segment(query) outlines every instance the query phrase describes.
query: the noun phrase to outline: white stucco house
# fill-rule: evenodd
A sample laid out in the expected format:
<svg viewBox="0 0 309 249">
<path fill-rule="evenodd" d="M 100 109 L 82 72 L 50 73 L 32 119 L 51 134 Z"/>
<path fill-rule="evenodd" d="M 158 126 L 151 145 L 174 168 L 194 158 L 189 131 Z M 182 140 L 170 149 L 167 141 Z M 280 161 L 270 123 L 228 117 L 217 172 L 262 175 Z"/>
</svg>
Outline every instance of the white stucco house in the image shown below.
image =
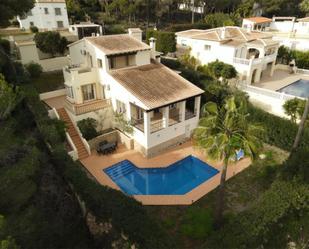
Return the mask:
<svg viewBox="0 0 309 249">
<path fill-rule="evenodd" d="M 104 116 L 104 111 L 110 106 L 114 114 L 121 113 L 124 119 L 130 122 L 133 129 L 133 134 L 125 134 L 133 140 L 133 148 L 147 156 L 151 156 L 163 151 L 168 147 L 178 144 L 190 137 L 193 130 L 198 125 L 200 106 L 200 97 L 203 91 L 170 69 L 161 64 L 158 54 L 155 50 L 155 39 L 151 41 L 150 46 L 142 42 L 140 29 L 130 29 L 128 34 L 86 37 L 69 45 L 71 65 L 63 69 L 66 91 L 67 93 L 65 107 L 72 120 L 79 120 L 90 116 L 96 118 L 101 117 L 106 121 L 104 129 L 117 127 L 112 116 Z M 94 115 L 102 110 L 102 115 Z"/>
<path fill-rule="evenodd" d="M 204 30 L 193 29 L 176 33 L 177 45 L 179 49 L 188 48 L 191 55 L 197 59 L 201 65 L 204 65 L 217 60 L 233 65 L 239 73 L 239 78 L 248 84 L 260 82 L 262 74 L 273 74 L 279 43 L 272 40 L 272 34 L 253 31 L 247 31 L 238 27 L 230 26 L 219 28 Z"/>
<path fill-rule="evenodd" d="M 263 17 L 252 17 L 248 18 L 244 18 L 241 27 L 249 31 L 264 31 L 273 34 L 273 40 L 278 41 L 282 45 L 286 46 L 292 49 L 305 50 L 309 50 L 309 17 L 300 18 L 292 17 L 273 17 L 272 19 Z"/>
<path fill-rule="evenodd" d="M 21 29 L 28 29 L 32 26 L 36 26 L 40 30 L 46 30 L 69 29 L 69 23 L 66 5 L 65 0 L 35 0 L 34 7 L 24 16 L 17 16 L 18 21 Z"/>
<path fill-rule="evenodd" d="M 69 32 L 73 34 L 79 39 L 81 39 L 85 37 L 92 36 L 102 35 L 102 26 L 94 23 L 82 22 L 83 23 L 74 24 L 69 26 Z"/>
</svg>

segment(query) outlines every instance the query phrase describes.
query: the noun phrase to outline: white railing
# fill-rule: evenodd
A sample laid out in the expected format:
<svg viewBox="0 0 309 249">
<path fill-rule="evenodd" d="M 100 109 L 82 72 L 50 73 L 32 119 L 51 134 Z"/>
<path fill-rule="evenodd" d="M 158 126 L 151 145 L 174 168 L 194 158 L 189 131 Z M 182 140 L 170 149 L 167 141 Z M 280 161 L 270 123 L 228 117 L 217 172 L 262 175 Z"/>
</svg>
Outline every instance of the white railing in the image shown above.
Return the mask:
<svg viewBox="0 0 309 249">
<path fill-rule="evenodd" d="M 234 57 L 233 60 L 233 62 L 237 64 L 250 65 L 250 60 L 247 59 Z"/>
<path fill-rule="evenodd" d="M 295 98 L 296 96 L 284 93 L 285 92 L 279 92 L 267 89 L 257 87 L 249 85 L 242 84 L 238 84 L 238 86 L 240 89 L 249 93 L 253 93 L 262 95 L 273 98 L 279 100 L 284 100 L 284 101 Z M 304 98 L 298 97 L 296 98 L 300 98 L 302 99 Z"/>
</svg>

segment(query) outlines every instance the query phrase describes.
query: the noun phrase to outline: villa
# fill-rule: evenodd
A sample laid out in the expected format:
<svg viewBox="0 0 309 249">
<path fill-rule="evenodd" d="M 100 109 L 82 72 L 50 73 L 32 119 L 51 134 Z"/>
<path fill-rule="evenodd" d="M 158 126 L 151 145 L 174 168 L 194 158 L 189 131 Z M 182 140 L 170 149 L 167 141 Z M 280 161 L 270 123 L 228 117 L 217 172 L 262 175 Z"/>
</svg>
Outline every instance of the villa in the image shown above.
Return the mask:
<svg viewBox="0 0 309 249">
<path fill-rule="evenodd" d="M 35 0 L 35 4 L 33 8 L 24 16 L 18 16 L 17 19 L 19 23 L 21 29 L 26 29 L 27 31 L 30 27 L 34 26 L 41 30 L 48 30 L 69 29 L 69 23 L 66 5 L 65 0 Z"/>
<path fill-rule="evenodd" d="M 249 31 L 263 31 L 273 35 L 273 40 L 277 41 L 282 45 L 286 46 L 292 49 L 305 50 L 309 50 L 309 44 L 308 40 L 309 36 L 309 17 L 300 18 L 292 17 L 273 17 L 272 19 L 263 17 L 252 17 L 243 19 L 242 28 L 243 28 Z"/>
<path fill-rule="evenodd" d="M 141 29 L 130 29 L 128 34 L 87 37 L 69 45 L 70 59 L 70 65 L 63 69 L 66 90 L 65 103 L 65 110 L 73 122 L 90 117 L 97 119 L 102 125 L 102 130 L 113 128 L 121 129 L 115 120 L 115 115 L 120 116 L 132 126 L 133 132 L 120 131 L 128 140 L 129 148 L 140 152 L 147 157 L 151 157 L 168 148 L 181 143 L 190 138 L 192 132 L 199 122 L 200 96 L 204 91 L 183 78 L 177 73 L 161 64 L 159 54 L 155 50 L 155 39 L 151 39 L 150 46 L 141 42 Z"/>
<path fill-rule="evenodd" d="M 244 81 L 248 84 L 259 82 L 263 74 L 273 75 L 279 44 L 278 42 L 272 40 L 272 36 L 271 34 L 254 31 L 248 31 L 239 27 L 229 26 L 206 30 L 192 29 L 176 33 L 178 49 L 185 49 L 189 47 L 190 55 L 195 57 L 199 62 L 200 64 L 204 65 L 217 60 L 233 65 L 240 75 L 240 80 Z"/>
</svg>

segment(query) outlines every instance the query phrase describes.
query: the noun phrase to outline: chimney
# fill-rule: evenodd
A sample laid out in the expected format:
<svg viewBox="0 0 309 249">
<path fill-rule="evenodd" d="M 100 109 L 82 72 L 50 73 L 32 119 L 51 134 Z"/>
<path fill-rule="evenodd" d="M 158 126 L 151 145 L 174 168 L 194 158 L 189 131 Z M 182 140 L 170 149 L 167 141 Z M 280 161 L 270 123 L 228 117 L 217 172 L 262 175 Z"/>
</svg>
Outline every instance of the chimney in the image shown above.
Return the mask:
<svg viewBox="0 0 309 249">
<path fill-rule="evenodd" d="M 221 32 L 221 37 L 220 37 L 222 40 L 225 39 L 226 35 L 225 32 L 226 34 L 226 28 L 224 27 L 222 27 Z"/>
<path fill-rule="evenodd" d="M 140 41 L 142 41 L 142 30 L 138 28 L 129 28 L 128 31 L 129 35 Z"/>
<path fill-rule="evenodd" d="M 151 48 L 151 57 L 152 59 L 156 59 L 156 38 L 152 37 L 149 39 L 149 44 Z"/>
</svg>

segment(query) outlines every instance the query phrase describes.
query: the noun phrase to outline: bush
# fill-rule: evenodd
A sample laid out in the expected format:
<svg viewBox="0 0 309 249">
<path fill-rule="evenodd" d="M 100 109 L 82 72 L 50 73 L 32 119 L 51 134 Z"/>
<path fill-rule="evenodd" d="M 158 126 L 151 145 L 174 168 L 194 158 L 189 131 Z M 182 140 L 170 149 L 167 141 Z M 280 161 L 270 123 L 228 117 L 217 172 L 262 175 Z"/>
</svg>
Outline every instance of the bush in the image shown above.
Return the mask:
<svg viewBox="0 0 309 249">
<path fill-rule="evenodd" d="M 309 69 L 309 51 L 292 50 L 287 47 L 283 46 L 280 46 L 278 50 L 277 62 L 280 63 L 288 65 L 287 64 L 293 59 L 295 59 L 296 65 L 299 68 L 305 69 Z"/>
<path fill-rule="evenodd" d="M 26 63 L 25 67 L 29 74 L 30 74 L 31 78 L 39 78 L 42 73 L 43 69 L 41 65 L 37 63 L 33 62 L 31 62 L 27 64 Z"/>
<path fill-rule="evenodd" d="M 54 31 L 49 31 L 45 32 L 39 32 L 35 34 L 34 39 L 35 42 L 37 46 L 42 52 L 51 54 L 53 56 L 57 54 L 62 54 L 65 52 L 68 42 L 66 38 L 65 37 L 61 37 L 59 33 Z"/>
<path fill-rule="evenodd" d="M 175 33 L 171 32 L 162 31 L 158 31 L 149 29 L 146 31 L 146 39 L 148 43 L 151 37 L 153 37 L 157 39 L 156 44 L 156 49 L 161 52 L 166 53 L 171 52 L 175 52 L 176 50 L 176 42 Z"/>
<path fill-rule="evenodd" d="M 183 234 L 192 238 L 197 239 L 202 239 L 209 235 L 213 229 L 214 220 L 213 219 L 213 213 L 208 209 L 202 208 L 189 208 L 187 213 L 184 217 L 183 223 L 181 226 L 181 230 Z"/>
<path fill-rule="evenodd" d="M 235 68 L 231 65 L 217 60 L 216 61 L 208 63 L 207 65 L 201 66 L 197 69 L 205 74 L 207 74 L 213 76 L 213 77 L 218 79 L 222 77 L 224 79 L 231 79 L 236 77 L 237 76 L 237 72 Z"/>
<path fill-rule="evenodd" d="M 217 12 L 219 13 L 210 14 L 205 17 L 205 23 L 212 28 L 214 28 L 226 26 L 234 26 L 235 24 L 230 15 L 228 14 Z"/>
<path fill-rule="evenodd" d="M 86 140 L 89 140 L 98 136 L 98 132 L 96 130 L 97 125 L 97 121 L 95 119 L 91 118 L 87 118 L 82 120 L 81 120 L 77 122 L 77 125 L 81 132 L 83 136 Z"/>
<path fill-rule="evenodd" d="M 260 139 L 264 142 L 278 147 L 282 149 L 287 151 L 291 150 L 298 128 L 297 124 L 292 123 L 290 120 L 284 119 L 271 114 L 251 105 L 250 104 L 249 109 L 250 115 L 249 120 L 255 123 L 259 123 L 264 129 L 264 134 L 260 134 Z M 301 142 L 300 147 L 304 148 L 309 146 L 309 130 L 305 128 L 302 138 Z"/>
<path fill-rule="evenodd" d="M 32 26 L 31 25 L 30 30 L 32 33 L 36 33 L 40 31 L 39 30 L 36 26 Z"/>
<path fill-rule="evenodd" d="M 174 70 L 180 70 L 182 65 L 181 64 L 178 60 L 163 58 L 161 58 L 161 63 L 170 68 Z"/>
</svg>

